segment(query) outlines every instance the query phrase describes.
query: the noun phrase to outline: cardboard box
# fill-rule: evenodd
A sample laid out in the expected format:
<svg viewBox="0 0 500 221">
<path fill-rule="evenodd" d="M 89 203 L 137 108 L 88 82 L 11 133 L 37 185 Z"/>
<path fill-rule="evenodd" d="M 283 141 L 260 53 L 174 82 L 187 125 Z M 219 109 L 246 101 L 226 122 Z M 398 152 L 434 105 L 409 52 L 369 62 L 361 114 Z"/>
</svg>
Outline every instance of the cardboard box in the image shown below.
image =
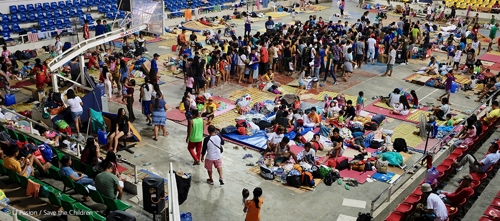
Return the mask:
<svg viewBox="0 0 500 221">
<path fill-rule="evenodd" d="M 383 54 L 379 54 L 377 60 L 378 62 L 383 63 L 387 63 L 388 59 L 387 55 Z"/>
<path fill-rule="evenodd" d="M 151 67 L 151 62 L 149 61 L 147 61 L 143 63 L 142 66 L 143 72 L 147 75 L 149 75 Z"/>
<path fill-rule="evenodd" d="M 42 102 L 42 101 L 45 97 L 45 92 L 43 91 L 33 90 L 32 93 L 33 99 L 36 101 Z"/>
</svg>

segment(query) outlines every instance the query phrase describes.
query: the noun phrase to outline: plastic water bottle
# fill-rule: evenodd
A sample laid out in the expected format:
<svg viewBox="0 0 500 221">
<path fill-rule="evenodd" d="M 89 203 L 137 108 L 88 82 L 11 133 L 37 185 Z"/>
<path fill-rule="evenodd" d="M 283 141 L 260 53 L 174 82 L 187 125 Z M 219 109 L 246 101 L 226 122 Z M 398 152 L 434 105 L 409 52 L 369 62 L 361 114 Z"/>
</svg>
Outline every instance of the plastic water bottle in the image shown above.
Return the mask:
<svg viewBox="0 0 500 221">
<path fill-rule="evenodd" d="M 181 215 L 181 221 L 192 221 L 192 214 L 189 212 L 185 213 L 187 212 L 182 212 Z"/>
<path fill-rule="evenodd" d="M 433 184 L 438 177 L 439 173 L 434 165 L 432 168 L 428 169 L 426 176 L 425 182 L 431 184 Z"/>
</svg>

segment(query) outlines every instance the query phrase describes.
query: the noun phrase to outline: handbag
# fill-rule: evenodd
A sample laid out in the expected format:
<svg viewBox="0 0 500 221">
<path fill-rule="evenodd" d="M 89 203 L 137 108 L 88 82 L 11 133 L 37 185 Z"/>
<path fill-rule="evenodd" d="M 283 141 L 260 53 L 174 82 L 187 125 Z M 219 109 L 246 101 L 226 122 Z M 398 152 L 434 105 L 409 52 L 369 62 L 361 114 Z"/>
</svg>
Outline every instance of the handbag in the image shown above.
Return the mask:
<svg viewBox="0 0 500 221">
<path fill-rule="evenodd" d="M 209 139 L 210 143 L 211 141 L 213 145 L 214 144 L 217 148 L 219 148 L 221 153 L 223 153 L 223 146 L 219 146 L 214 143 L 211 139 Z"/>
<path fill-rule="evenodd" d="M 386 172 L 387 174 L 387 170 L 389 162 L 387 161 L 385 161 L 377 160 L 376 164 L 377 172 L 385 174 Z"/>
<path fill-rule="evenodd" d="M 354 170 L 362 172 L 365 171 L 365 163 L 362 161 L 356 161 L 358 162 L 353 162 L 351 165 L 351 169 Z"/>
</svg>

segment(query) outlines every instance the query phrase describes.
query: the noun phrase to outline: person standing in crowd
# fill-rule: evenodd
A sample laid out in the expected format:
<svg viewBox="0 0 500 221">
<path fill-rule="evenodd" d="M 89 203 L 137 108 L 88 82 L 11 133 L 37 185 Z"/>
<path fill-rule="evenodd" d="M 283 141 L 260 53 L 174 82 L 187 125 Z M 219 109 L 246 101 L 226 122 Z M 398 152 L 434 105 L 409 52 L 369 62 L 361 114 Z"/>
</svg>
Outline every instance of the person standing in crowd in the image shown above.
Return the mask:
<svg viewBox="0 0 500 221">
<path fill-rule="evenodd" d="M 193 119 L 189 120 L 188 125 L 187 135 L 186 139 L 186 143 L 188 143 L 188 149 L 194 161 L 193 165 L 200 165 L 202 146 L 204 126 L 200 113 L 197 109 L 193 109 L 191 112 Z"/>
<path fill-rule="evenodd" d="M 391 43 L 390 48 L 390 52 L 389 57 L 387 63 L 387 67 L 386 72 L 382 75 L 380 76 L 392 76 L 393 69 L 394 63 L 395 65 L 396 50 L 395 50 L 393 45 Z"/>
<path fill-rule="evenodd" d="M 106 20 L 103 20 L 103 24 L 105 27 L 105 33 L 110 33 L 112 31 L 112 27 L 110 23 L 109 25 Z M 114 41 L 112 40 L 113 41 L 109 41 L 110 50 L 112 45 L 113 46 L 112 50 L 115 50 L 116 46 Z"/>
<path fill-rule="evenodd" d="M 97 24 L 95 28 L 95 36 L 97 37 L 102 35 L 105 34 L 106 30 L 105 26 L 101 24 L 101 20 L 99 19 L 95 22 L 97 22 Z M 103 45 L 104 47 L 104 51 L 108 51 L 107 50 L 105 42 Z M 96 46 L 96 50 L 98 50 L 99 52 L 100 46 Z"/>
<path fill-rule="evenodd" d="M 499 23 L 497 23 L 493 25 L 492 26 L 490 30 L 489 35 L 490 40 L 487 51 L 490 52 L 492 50 L 492 46 L 493 42 L 496 37 L 496 33 L 498 29 L 499 25 Z"/>
<path fill-rule="evenodd" d="M 166 101 L 161 97 L 163 96 L 161 92 L 157 90 L 156 95 L 156 97 L 152 103 L 151 104 L 152 122 L 154 126 L 154 136 L 153 140 L 157 141 L 158 139 L 158 131 L 161 129 L 163 132 L 163 136 L 167 136 L 168 135 L 168 131 L 166 129 L 166 112 L 168 108 Z"/>
<path fill-rule="evenodd" d="M 365 41 L 363 37 L 360 37 L 358 41 L 357 43 L 356 41 L 356 60 L 358 68 L 359 69 L 361 69 L 365 59 Z"/>
<path fill-rule="evenodd" d="M 151 61 L 151 66 L 149 76 L 152 84 L 157 84 L 159 80 L 159 71 L 157 63 L 158 59 L 160 56 L 160 55 L 156 53 L 153 55 L 153 59 Z"/>
<path fill-rule="evenodd" d="M 60 36 L 57 36 L 56 39 L 55 45 L 55 49 L 57 54 L 60 55 L 63 53 L 63 45 L 60 40 Z"/>
<path fill-rule="evenodd" d="M 75 123 L 75 127 L 79 138 L 83 137 L 83 136 L 80 132 L 80 127 L 82 127 L 83 126 L 80 118 L 83 113 L 83 102 L 79 96 L 76 96 L 74 91 L 75 90 L 69 89 L 66 94 L 68 99 L 67 100 L 68 107 L 70 108 L 71 112 L 72 119 L 73 119 Z"/>
<path fill-rule="evenodd" d="M 275 28 L 275 26 L 274 21 L 273 21 L 271 16 L 269 16 L 268 19 L 269 20 L 265 22 L 266 32 L 269 33 L 273 33 Z"/>
<path fill-rule="evenodd" d="M 220 185 L 224 185 L 222 173 L 222 156 L 224 141 L 217 133 L 215 126 L 211 125 L 208 128 L 209 137 L 208 135 L 203 141 L 203 146 L 201 154 L 201 162 L 205 162 L 205 167 L 207 171 L 209 177 L 207 180 L 207 184 L 213 185 L 214 181 L 212 175 L 212 165 L 216 168 L 219 175 L 219 181 Z M 206 153 L 206 159 L 204 158 Z"/>
<path fill-rule="evenodd" d="M 260 213 L 261 209 L 261 207 L 264 202 L 263 198 L 261 197 L 263 192 L 261 188 L 260 187 L 256 187 L 253 191 L 253 199 L 249 200 L 245 200 L 245 203 L 243 211 L 247 213 L 246 214 L 245 221 L 260 221 L 261 219 Z"/>
<path fill-rule="evenodd" d="M 152 125 L 151 115 L 150 108 L 152 96 L 152 94 L 154 90 L 153 86 L 150 82 L 150 78 L 146 76 L 145 81 L 145 82 L 140 88 L 140 97 L 139 102 L 141 102 L 143 115 L 144 114 L 145 115 L 147 119 L 147 125 L 150 126 Z"/>
<path fill-rule="evenodd" d="M 244 20 L 244 24 L 245 22 L 244 27 L 245 25 L 244 35 L 250 35 L 251 31 L 251 19 L 249 15 L 245 12 L 243 12 Z"/>
<path fill-rule="evenodd" d="M 86 40 L 90 38 L 90 36 L 89 21 L 87 20 L 84 21 L 83 30 L 83 38 Z"/>
</svg>

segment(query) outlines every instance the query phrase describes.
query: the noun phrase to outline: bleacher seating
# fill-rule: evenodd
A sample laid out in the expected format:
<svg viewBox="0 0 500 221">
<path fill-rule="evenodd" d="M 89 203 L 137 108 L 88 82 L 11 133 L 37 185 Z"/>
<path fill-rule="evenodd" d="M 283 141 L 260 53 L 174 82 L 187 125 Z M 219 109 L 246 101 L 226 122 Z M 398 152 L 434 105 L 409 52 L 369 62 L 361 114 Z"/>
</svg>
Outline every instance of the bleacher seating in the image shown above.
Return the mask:
<svg viewBox="0 0 500 221">
<path fill-rule="evenodd" d="M 33 29 L 37 31 L 61 29 L 71 27 L 71 22 L 66 22 L 73 18 L 82 18 L 82 16 L 86 16 L 90 25 L 94 24 L 94 20 L 89 14 L 85 15 L 82 8 L 86 8 L 97 7 L 99 12 L 109 19 L 114 19 L 117 11 L 117 0 L 67 0 L 65 1 L 58 1 L 38 3 L 34 4 L 10 5 L 9 8 L 10 14 L 2 14 L 0 23 L 2 26 L 1 35 L 5 37 L 8 36 L 10 37 L 11 33 L 21 33 L 34 31 L 30 28 L 26 29 L 21 28 L 21 24 L 34 22 L 40 25 L 36 28 Z M 117 18 L 125 18 L 125 12 L 119 11 Z M 108 12 L 113 12 L 113 18 L 106 16 Z M 58 22 L 57 19 L 61 19 L 65 22 Z"/>
<path fill-rule="evenodd" d="M 89 220 L 104 221 L 106 218 L 85 205 L 79 202 L 65 192 L 67 187 L 74 190 L 75 193 L 82 195 L 90 195 L 92 200 L 97 203 L 104 204 L 110 212 L 117 210 L 124 211 L 132 207 L 118 199 L 113 199 L 102 196 L 99 192 L 95 191 L 88 192 L 86 187 L 73 181 L 66 176 L 62 176 L 59 172 L 59 168 L 53 166 L 46 172 L 52 179 L 63 182 L 64 186 L 63 191 L 62 191 L 47 183 L 32 176 L 26 177 L 22 176 L 11 170 L 4 168 L 2 159 L 0 161 L 0 175 L 8 175 L 10 180 L 21 185 L 21 187 L 26 188 L 29 180 L 41 185 L 41 188 L 48 191 L 41 191 L 39 197 L 46 197 L 52 205 L 58 208 L 62 208 L 69 213 L 69 211 L 86 211 L 86 213 L 78 213 L 81 220 Z M 37 145 L 44 143 L 10 129 L 5 128 L 3 125 L 0 125 L 0 131 L 6 131 L 12 139 L 28 141 Z M 96 174 L 92 166 L 81 163 L 79 159 L 72 157 L 73 167 L 76 171 L 80 171 L 87 174 L 90 177 L 95 177 Z M 66 154 L 58 149 L 51 147 L 55 157 L 59 160 Z"/>
<path fill-rule="evenodd" d="M 483 125 L 482 133 L 473 140 L 475 141 L 465 148 L 456 148 L 441 164 L 436 167 L 439 172 L 438 182 L 443 181 L 448 176 L 454 172 L 451 171 L 455 170 L 453 162 L 466 154 L 478 149 L 495 130 L 497 125 L 500 121 L 500 119 L 497 119 L 488 125 Z M 405 220 L 408 216 L 414 212 L 418 203 L 422 203 L 422 193 L 420 190 L 420 186 L 417 186 L 413 192 L 384 220 L 386 221 Z M 474 191 L 477 191 L 477 189 L 487 176 L 492 173 L 494 165 L 493 165 L 483 174 L 472 172 L 470 174 L 473 179 L 471 186 Z M 463 212 L 463 207 L 471 198 L 467 196 L 464 201 L 455 207 L 447 205 L 449 216 L 449 220 L 453 220 L 453 217 L 457 215 L 459 212 Z M 488 216 L 487 212 L 493 210 L 500 211 L 500 207 L 496 207 L 486 209 L 484 220 L 497 220 L 497 218 L 493 219 L 493 216 Z M 421 184 L 425 182 L 424 179 Z M 498 194 L 497 197 L 500 197 Z"/>
<path fill-rule="evenodd" d="M 456 3 L 457 4 L 457 8 L 462 9 L 466 9 L 469 5 L 472 6 L 472 10 L 476 10 L 479 7 L 488 7 L 490 8 L 495 4 L 496 0 L 452 0 L 446 0 L 446 6 L 449 7 Z"/>
</svg>

